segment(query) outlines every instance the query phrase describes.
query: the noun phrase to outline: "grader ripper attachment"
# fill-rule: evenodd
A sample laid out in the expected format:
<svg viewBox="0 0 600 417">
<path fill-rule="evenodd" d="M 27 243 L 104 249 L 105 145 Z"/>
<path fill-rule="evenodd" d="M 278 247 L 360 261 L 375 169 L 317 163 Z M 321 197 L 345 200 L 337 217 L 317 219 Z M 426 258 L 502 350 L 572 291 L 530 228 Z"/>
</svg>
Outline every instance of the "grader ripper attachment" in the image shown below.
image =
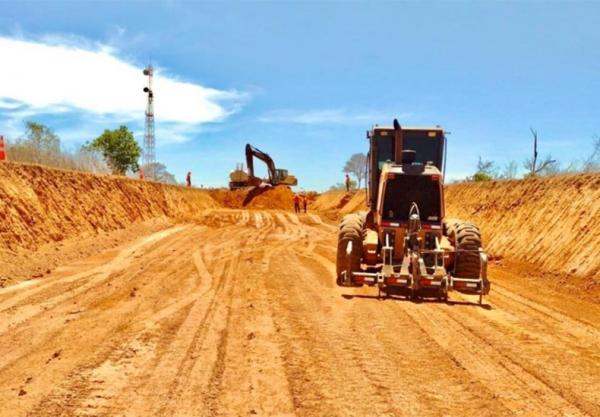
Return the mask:
<svg viewBox="0 0 600 417">
<path fill-rule="evenodd" d="M 449 290 L 478 295 L 480 305 L 484 295 L 489 293 L 490 285 L 487 275 L 487 256 L 482 247 L 479 228 L 472 223 L 459 220 L 445 219 L 443 179 L 446 138 L 441 127 L 423 128 L 402 128 L 395 119 L 393 127 L 376 127 L 367 134 L 370 145 L 368 160 L 368 192 L 369 212 L 346 215 L 340 223 L 337 252 L 337 285 L 342 286 L 377 286 L 381 295 L 400 295 L 409 298 L 436 298 L 448 301 Z"/>
</svg>

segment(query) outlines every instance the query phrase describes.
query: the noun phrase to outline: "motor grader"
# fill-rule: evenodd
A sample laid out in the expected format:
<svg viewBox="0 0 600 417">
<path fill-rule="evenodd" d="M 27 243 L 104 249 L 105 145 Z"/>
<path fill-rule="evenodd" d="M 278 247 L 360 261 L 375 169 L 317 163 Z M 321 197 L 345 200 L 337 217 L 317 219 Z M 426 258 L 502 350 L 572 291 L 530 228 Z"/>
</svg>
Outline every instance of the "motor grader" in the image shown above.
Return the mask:
<svg viewBox="0 0 600 417">
<path fill-rule="evenodd" d="M 368 211 L 346 215 L 340 222 L 337 252 L 337 285 L 342 286 L 377 286 L 380 296 L 402 296 L 412 299 L 433 298 L 447 301 L 449 291 L 479 295 L 479 304 L 491 288 L 487 276 L 487 256 L 482 247 L 480 231 L 473 223 L 445 218 L 443 176 L 445 161 L 446 138 L 443 129 L 438 126 L 421 128 L 403 127 L 395 119 L 392 127 L 375 127 L 366 134 L 369 140 L 368 169 Z"/>
</svg>

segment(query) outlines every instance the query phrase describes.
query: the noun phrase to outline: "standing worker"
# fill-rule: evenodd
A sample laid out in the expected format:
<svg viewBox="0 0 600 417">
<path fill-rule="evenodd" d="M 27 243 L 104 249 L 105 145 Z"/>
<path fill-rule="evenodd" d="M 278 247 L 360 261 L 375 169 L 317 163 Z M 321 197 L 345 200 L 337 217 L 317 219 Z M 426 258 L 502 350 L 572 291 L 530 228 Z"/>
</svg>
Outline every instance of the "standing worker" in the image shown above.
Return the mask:
<svg viewBox="0 0 600 417">
<path fill-rule="evenodd" d="M 140 180 L 144 180 L 145 177 L 143 168 L 140 168 L 139 171 L 139 178 Z"/>
<path fill-rule="evenodd" d="M 307 212 L 308 199 L 306 195 L 303 195 L 303 197 L 302 201 L 303 205 L 304 213 L 308 213 Z"/>
<path fill-rule="evenodd" d="M 188 171 L 187 175 L 186 176 L 186 181 L 187 187 L 191 187 L 191 171 Z"/>
<path fill-rule="evenodd" d="M 6 147 L 5 141 L 3 136 L 1 134 L 0 136 L 0 161 L 4 161 L 7 160 L 7 156 L 5 147 Z"/>
<path fill-rule="evenodd" d="M 345 182 L 346 192 L 349 192 L 350 190 L 350 179 L 349 174 L 346 174 L 345 177 Z"/>
<path fill-rule="evenodd" d="M 300 198 L 298 194 L 295 194 L 293 199 L 294 203 L 294 207 L 295 213 L 300 213 Z"/>
</svg>

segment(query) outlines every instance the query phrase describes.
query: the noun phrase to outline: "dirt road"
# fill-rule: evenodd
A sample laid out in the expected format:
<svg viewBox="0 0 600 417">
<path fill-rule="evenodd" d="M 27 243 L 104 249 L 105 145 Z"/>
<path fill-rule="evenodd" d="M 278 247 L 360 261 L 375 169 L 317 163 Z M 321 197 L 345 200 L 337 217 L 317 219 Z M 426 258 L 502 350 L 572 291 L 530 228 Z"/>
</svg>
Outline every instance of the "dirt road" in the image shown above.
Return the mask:
<svg viewBox="0 0 600 417">
<path fill-rule="evenodd" d="M 215 416 L 270 415 L 287 416 L 600 416 L 600 307 L 565 298 L 543 288 L 520 292 L 521 279 L 504 270 L 492 270 L 493 289 L 486 309 L 469 303 L 470 299 L 453 295 L 454 303 L 416 303 L 399 300 L 377 300 L 375 289 L 341 289 L 334 286 L 335 227 L 323 223 L 318 217 L 277 212 L 210 210 L 199 224 L 176 226 L 139 238 L 128 245 L 58 269 L 45 278 L 0 289 L 0 416 Z"/>
</svg>

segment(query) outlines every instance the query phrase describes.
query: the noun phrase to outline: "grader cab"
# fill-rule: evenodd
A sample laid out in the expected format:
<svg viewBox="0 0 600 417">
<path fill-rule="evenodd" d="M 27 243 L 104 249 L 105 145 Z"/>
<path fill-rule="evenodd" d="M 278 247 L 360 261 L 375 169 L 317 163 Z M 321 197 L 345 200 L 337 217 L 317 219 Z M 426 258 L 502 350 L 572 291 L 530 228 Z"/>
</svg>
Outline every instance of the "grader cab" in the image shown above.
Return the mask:
<svg viewBox="0 0 600 417">
<path fill-rule="evenodd" d="M 473 223 L 445 218 L 443 176 L 446 139 L 442 128 L 402 128 L 395 119 L 392 128 L 376 127 L 367 134 L 370 142 L 368 184 L 369 212 L 346 215 L 340 224 L 337 253 L 337 285 L 342 286 L 377 286 L 381 295 L 399 295 L 411 298 L 437 298 L 447 300 L 450 290 L 479 295 L 479 303 L 491 288 L 487 276 L 487 256 L 482 247 L 480 231 Z"/>
</svg>

